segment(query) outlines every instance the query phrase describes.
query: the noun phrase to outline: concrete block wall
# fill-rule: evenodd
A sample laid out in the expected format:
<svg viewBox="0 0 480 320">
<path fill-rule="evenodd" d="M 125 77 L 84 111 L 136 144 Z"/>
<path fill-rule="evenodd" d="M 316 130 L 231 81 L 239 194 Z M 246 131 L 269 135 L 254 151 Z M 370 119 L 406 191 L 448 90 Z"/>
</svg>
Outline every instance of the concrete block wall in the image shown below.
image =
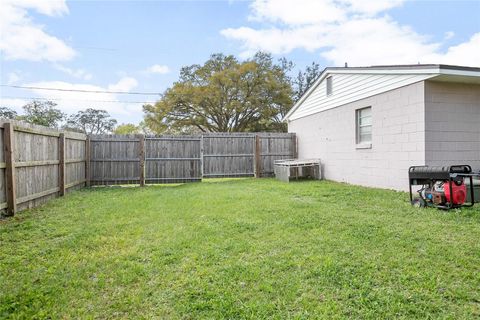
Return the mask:
<svg viewBox="0 0 480 320">
<path fill-rule="evenodd" d="M 425 126 L 424 81 L 413 84 L 350 103 L 312 115 L 289 122 L 289 132 L 296 132 L 298 141 L 298 158 L 321 158 L 323 165 L 323 172 L 326 179 L 368 186 L 402 190 L 408 190 L 408 167 L 412 165 L 423 165 L 425 161 Z M 358 149 L 356 143 L 356 137 L 355 110 L 372 106 L 372 147 L 368 149 Z"/>
<path fill-rule="evenodd" d="M 428 81 L 425 84 L 426 140 L 426 165 L 470 164 L 475 170 L 480 170 L 480 85 L 476 84 L 468 84 Z"/>
</svg>

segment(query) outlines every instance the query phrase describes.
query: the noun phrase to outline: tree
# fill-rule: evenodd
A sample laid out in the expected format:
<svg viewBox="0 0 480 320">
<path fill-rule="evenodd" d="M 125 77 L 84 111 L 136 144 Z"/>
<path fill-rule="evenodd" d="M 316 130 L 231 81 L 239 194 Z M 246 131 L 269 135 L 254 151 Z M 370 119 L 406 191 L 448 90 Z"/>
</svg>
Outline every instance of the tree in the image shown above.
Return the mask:
<svg viewBox="0 0 480 320">
<path fill-rule="evenodd" d="M 138 126 L 139 130 L 144 134 L 148 134 L 150 135 L 155 133 L 149 128 L 145 122 L 146 121 L 141 121 Z"/>
<path fill-rule="evenodd" d="M 45 126 L 53 128 L 57 128 L 59 123 L 65 118 L 65 114 L 58 109 L 54 108 L 58 105 L 51 101 L 37 101 L 35 100 L 30 103 L 24 106 L 23 107 L 25 114 L 17 117 L 19 119 L 33 124 Z"/>
<path fill-rule="evenodd" d="M 114 131 L 115 134 L 136 134 L 141 132 L 141 128 L 140 127 L 130 123 L 126 123 L 128 124 L 122 124 L 116 127 Z"/>
<path fill-rule="evenodd" d="M 111 132 L 114 128 L 117 122 L 115 119 L 111 118 L 107 111 L 90 108 L 83 111 L 80 111 L 68 117 L 65 129 L 75 130 L 87 134 L 101 134 Z"/>
<path fill-rule="evenodd" d="M 312 64 L 306 67 L 305 71 L 300 70 L 295 78 L 291 80 L 293 91 L 292 101 L 297 102 L 306 91 L 312 86 L 315 81 L 320 75 L 322 71 L 319 64 L 312 62 Z"/>
<path fill-rule="evenodd" d="M 0 107 L 0 118 L 5 119 L 16 119 L 18 116 L 17 112 L 14 110 L 7 107 Z"/>
<path fill-rule="evenodd" d="M 251 59 L 240 63 L 233 55 L 214 54 L 202 65 L 193 65 L 181 68 L 180 79 L 171 88 L 167 89 L 160 100 L 153 105 L 144 105 L 145 122 L 152 131 L 158 133 L 224 132 L 253 131 L 286 131 L 286 126 L 282 121 L 283 117 L 288 111 L 292 104 L 292 90 L 283 66 L 274 63 L 271 55 L 259 52 Z"/>
</svg>

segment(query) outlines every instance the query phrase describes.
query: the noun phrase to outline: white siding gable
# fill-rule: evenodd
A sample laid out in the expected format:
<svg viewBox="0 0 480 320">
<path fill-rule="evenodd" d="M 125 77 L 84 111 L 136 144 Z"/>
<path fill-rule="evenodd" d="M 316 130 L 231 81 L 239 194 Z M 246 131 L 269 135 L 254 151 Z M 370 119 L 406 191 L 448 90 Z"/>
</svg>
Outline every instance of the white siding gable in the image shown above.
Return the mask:
<svg viewBox="0 0 480 320">
<path fill-rule="evenodd" d="M 381 93 L 422 81 L 437 75 L 435 74 L 388 74 L 370 73 L 331 73 L 326 76 L 332 76 L 332 94 L 327 96 L 326 83 L 326 77 L 302 99 L 293 113 L 287 116 L 289 121 L 297 119 L 330 109 Z"/>
</svg>

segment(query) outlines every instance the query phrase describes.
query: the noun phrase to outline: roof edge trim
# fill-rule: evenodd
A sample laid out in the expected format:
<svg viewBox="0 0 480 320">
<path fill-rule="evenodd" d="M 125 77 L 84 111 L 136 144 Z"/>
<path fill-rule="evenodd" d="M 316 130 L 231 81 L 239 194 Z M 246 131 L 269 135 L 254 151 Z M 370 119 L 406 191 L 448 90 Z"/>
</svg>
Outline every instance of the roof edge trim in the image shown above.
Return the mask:
<svg viewBox="0 0 480 320">
<path fill-rule="evenodd" d="M 293 106 L 281 121 L 288 121 L 291 116 L 305 100 L 318 86 L 328 75 L 333 74 L 430 74 L 433 76 L 442 74 L 466 76 L 476 76 L 480 77 L 480 68 L 460 66 L 435 64 L 427 64 L 423 65 L 399 65 L 383 66 L 361 67 L 328 67 L 324 69 L 320 75 L 310 87 Z"/>
</svg>

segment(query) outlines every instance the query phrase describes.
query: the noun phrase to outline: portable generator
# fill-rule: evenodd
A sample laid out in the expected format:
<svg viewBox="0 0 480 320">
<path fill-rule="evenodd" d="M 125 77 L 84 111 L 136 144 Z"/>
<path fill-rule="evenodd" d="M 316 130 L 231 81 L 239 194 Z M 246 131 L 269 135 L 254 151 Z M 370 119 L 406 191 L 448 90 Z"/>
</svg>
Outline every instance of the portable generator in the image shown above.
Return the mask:
<svg viewBox="0 0 480 320">
<path fill-rule="evenodd" d="M 475 202 L 474 195 L 473 177 L 480 176 L 480 174 L 474 173 L 469 165 L 454 165 L 452 166 L 413 166 L 409 168 L 409 182 L 410 200 L 413 206 L 420 207 L 434 207 L 447 210 L 454 208 L 467 207 L 473 206 Z M 413 186 L 421 186 L 417 191 L 418 197 L 413 198 L 412 189 Z M 468 190 L 464 180 L 466 179 L 470 181 Z M 470 195 L 470 201 L 467 203 L 467 191 Z"/>
</svg>

